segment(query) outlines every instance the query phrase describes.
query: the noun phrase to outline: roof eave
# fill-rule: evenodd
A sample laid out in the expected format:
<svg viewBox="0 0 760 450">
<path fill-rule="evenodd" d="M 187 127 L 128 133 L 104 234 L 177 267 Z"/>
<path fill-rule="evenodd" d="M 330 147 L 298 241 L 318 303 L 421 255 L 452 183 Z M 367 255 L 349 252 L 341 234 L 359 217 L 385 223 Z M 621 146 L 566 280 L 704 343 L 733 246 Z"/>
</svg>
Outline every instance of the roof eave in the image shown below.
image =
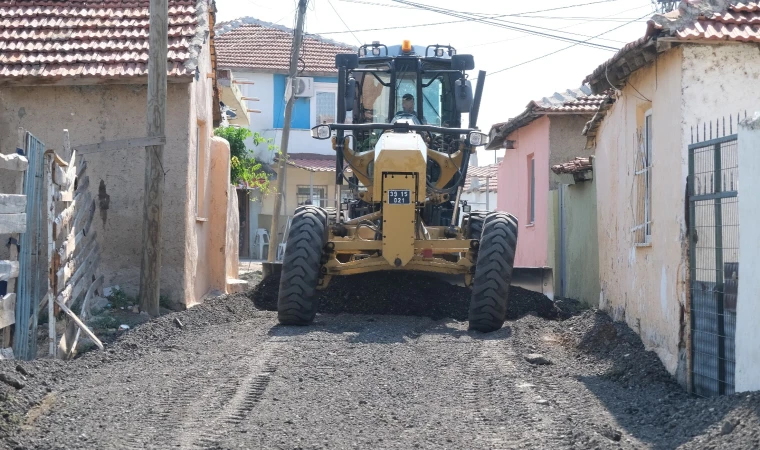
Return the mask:
<svg viewBox="0 0 760 450">
<path fill-rule="evenodd" d="M 271 74 L 288 75 L 288 70 L 284 69 L 258 68 L 260 67 L 231 65 L 221 63 L 217 63 L 217 67 L 220 69 L 240 72 L 255 73 Z M 337 69 L 334 71 L 307 71 L 299 72 L 299 77 L 305 76 L 312 77 L 337 77 L 338 74 Z"/>
<path fill-rule="evenodd" d="M 100 76 L 89 76 L 85 77 L 77 76 L 68 76 L 64 77 L 56 76 L 33 76 L 11 77 L 0 77 L 0 87 L 46 86 L 72 86 L 95 85 L 144 85 L 148 83 L 147 75 L 139 76 L 112 76 L 108 77 Z M 176 76 L 168 75 L 167 80 L 171 84 L 192 83 L 195 78 L 191 73 L 186 75 Z"/>
</svg>

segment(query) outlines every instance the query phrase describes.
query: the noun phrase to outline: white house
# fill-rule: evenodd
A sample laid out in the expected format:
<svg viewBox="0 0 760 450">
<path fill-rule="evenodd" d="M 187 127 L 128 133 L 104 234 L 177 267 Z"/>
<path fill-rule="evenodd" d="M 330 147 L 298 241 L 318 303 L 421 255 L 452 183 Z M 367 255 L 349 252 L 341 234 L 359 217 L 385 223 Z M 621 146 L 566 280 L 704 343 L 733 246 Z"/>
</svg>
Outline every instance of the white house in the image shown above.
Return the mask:
<svg viewBox="0 0 760 450">
<path fill-rule="evenodd" d="M 282 234 L 288 216 L 292 216 L 297 206 L 308 201 L 325 206 L 335 206 L 335 153 L 329 141 L 314 140 L 309 130 L 317 124 L 335 122 L 337 113 L 337 70 L 335 66 L 335 55 L 342 53 L 355 53 L 357 49 L 345 44 L 329 41 L 313 35 L 307 35 L 303 40 L 295 105 L 293 110 L 288 151 L 291 160 L 286 171 L 286 193 L 280 222 Z M 241 124 L 267 138 L 272 138 L 277 146 L 281 145 L 286 100 L 285 96 L 294 30 L 248 17 L 220 24 L 216 28 L 216 54 L 218 70 L 229 71 L 232 81 L 238 88 L 243 101 L 234 113 L 244 117 Z M 241 229 L 249 230 L 241 235 L 241 257 L 262 257 L 256 238 L 259 229 L 270 229 L 273 211 L 273 195 L 262 199 L 254 193 L 254 201 L 241 201 Z M 271 165 L 274 161 L 275 153 L 268 150 L 266 145 L 255 146 L 249 140 L 249 148 L 253 148 L 257 159 Z M 240 191 L 241 200 L 246 196 Z"/>
</svg>

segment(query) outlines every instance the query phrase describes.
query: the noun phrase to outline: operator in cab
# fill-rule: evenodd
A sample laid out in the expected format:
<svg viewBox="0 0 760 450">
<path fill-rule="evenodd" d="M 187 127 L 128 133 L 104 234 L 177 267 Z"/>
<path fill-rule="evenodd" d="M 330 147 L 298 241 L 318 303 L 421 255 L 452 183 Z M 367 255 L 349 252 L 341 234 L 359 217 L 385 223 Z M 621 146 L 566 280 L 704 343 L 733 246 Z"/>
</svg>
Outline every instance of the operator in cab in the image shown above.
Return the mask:
<svg viewBox="0 0 760 450">
<path fill-rule="evenodd" d="M 414 108 L 415 106 L 415 100 L 412 94 L 407 93 L 403 95 L 402 100 L 402 110 L 396 113 L 396 115 L 414 115 L 422 125 L 427 123 L 424 119 L 420 119 L 416 112 Z"/>
</svg>

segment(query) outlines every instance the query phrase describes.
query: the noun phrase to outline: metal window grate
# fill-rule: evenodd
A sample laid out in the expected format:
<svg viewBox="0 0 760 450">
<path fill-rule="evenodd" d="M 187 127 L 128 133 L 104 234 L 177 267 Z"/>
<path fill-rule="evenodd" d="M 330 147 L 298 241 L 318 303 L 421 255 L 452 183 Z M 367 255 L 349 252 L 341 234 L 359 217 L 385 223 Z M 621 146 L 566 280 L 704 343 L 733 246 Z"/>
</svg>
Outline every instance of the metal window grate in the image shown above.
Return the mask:
<svg viewBox="0 0 760 450">
<path fill-rule="evenodd" d="M 638 134 L 639 149 L 636 155 L 635 176 L 634 184 L 636 205 L 635 208 L 635 225 L 632 229 L 634 236 L 634 243 L 637 245 L 647 245 L 651 243 L 652 225 L 652 210 L 651 206 L 652 192 L 652 116 L 650 111 L 645 116 L 644 128 Z"/>
<path fill-rule="evenodd" d="M 692 384 L 694 393 L 701 396 L 732 394 L 734 390 L 736 307 L 738 286 L 739 223 L 738 212 L 738 147 L 736 134 L 689 145 L 689 203 L 691 286 L 691 308 Z"/>
<path fill-rule="evenodd" d="M 315 124 L 328 124 L 335 123 L 336 114 L 336 93 L 332 92 L 317 92 L 315 96 L 316 98 L 316 111 Z"/>
</svg>

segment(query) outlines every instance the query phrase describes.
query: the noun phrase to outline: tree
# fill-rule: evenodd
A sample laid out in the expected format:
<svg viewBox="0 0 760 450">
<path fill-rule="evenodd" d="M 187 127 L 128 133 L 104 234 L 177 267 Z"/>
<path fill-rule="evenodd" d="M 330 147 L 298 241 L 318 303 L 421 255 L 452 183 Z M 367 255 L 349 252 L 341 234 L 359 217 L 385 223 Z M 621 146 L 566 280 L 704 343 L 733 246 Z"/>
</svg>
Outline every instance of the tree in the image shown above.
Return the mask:
<svg viewBox="0 0 760 450">
<path fill-rule="evenodd" d="M 231 182 L 235 185 L 241 183 L 245 184 L 252 189 L 257 189 L 264 195 L 268 194 L 270 190 L 270 184 L 269 175 L 262 168 L 262 164 L 254 158 L 251 151 L 247 147 L 245 142 L 247 138 L 251 137 L 255 146 L 266 144 L 269 151 L 276 151 L 277 149 L 272 138 L 267 139 L 258 132 L 252 132 L 246 128 L 238 128 L 230 126 L 215 129 L 214 134 L 225 139 L 229 142 L 231 151 Z"/>
</svg>

